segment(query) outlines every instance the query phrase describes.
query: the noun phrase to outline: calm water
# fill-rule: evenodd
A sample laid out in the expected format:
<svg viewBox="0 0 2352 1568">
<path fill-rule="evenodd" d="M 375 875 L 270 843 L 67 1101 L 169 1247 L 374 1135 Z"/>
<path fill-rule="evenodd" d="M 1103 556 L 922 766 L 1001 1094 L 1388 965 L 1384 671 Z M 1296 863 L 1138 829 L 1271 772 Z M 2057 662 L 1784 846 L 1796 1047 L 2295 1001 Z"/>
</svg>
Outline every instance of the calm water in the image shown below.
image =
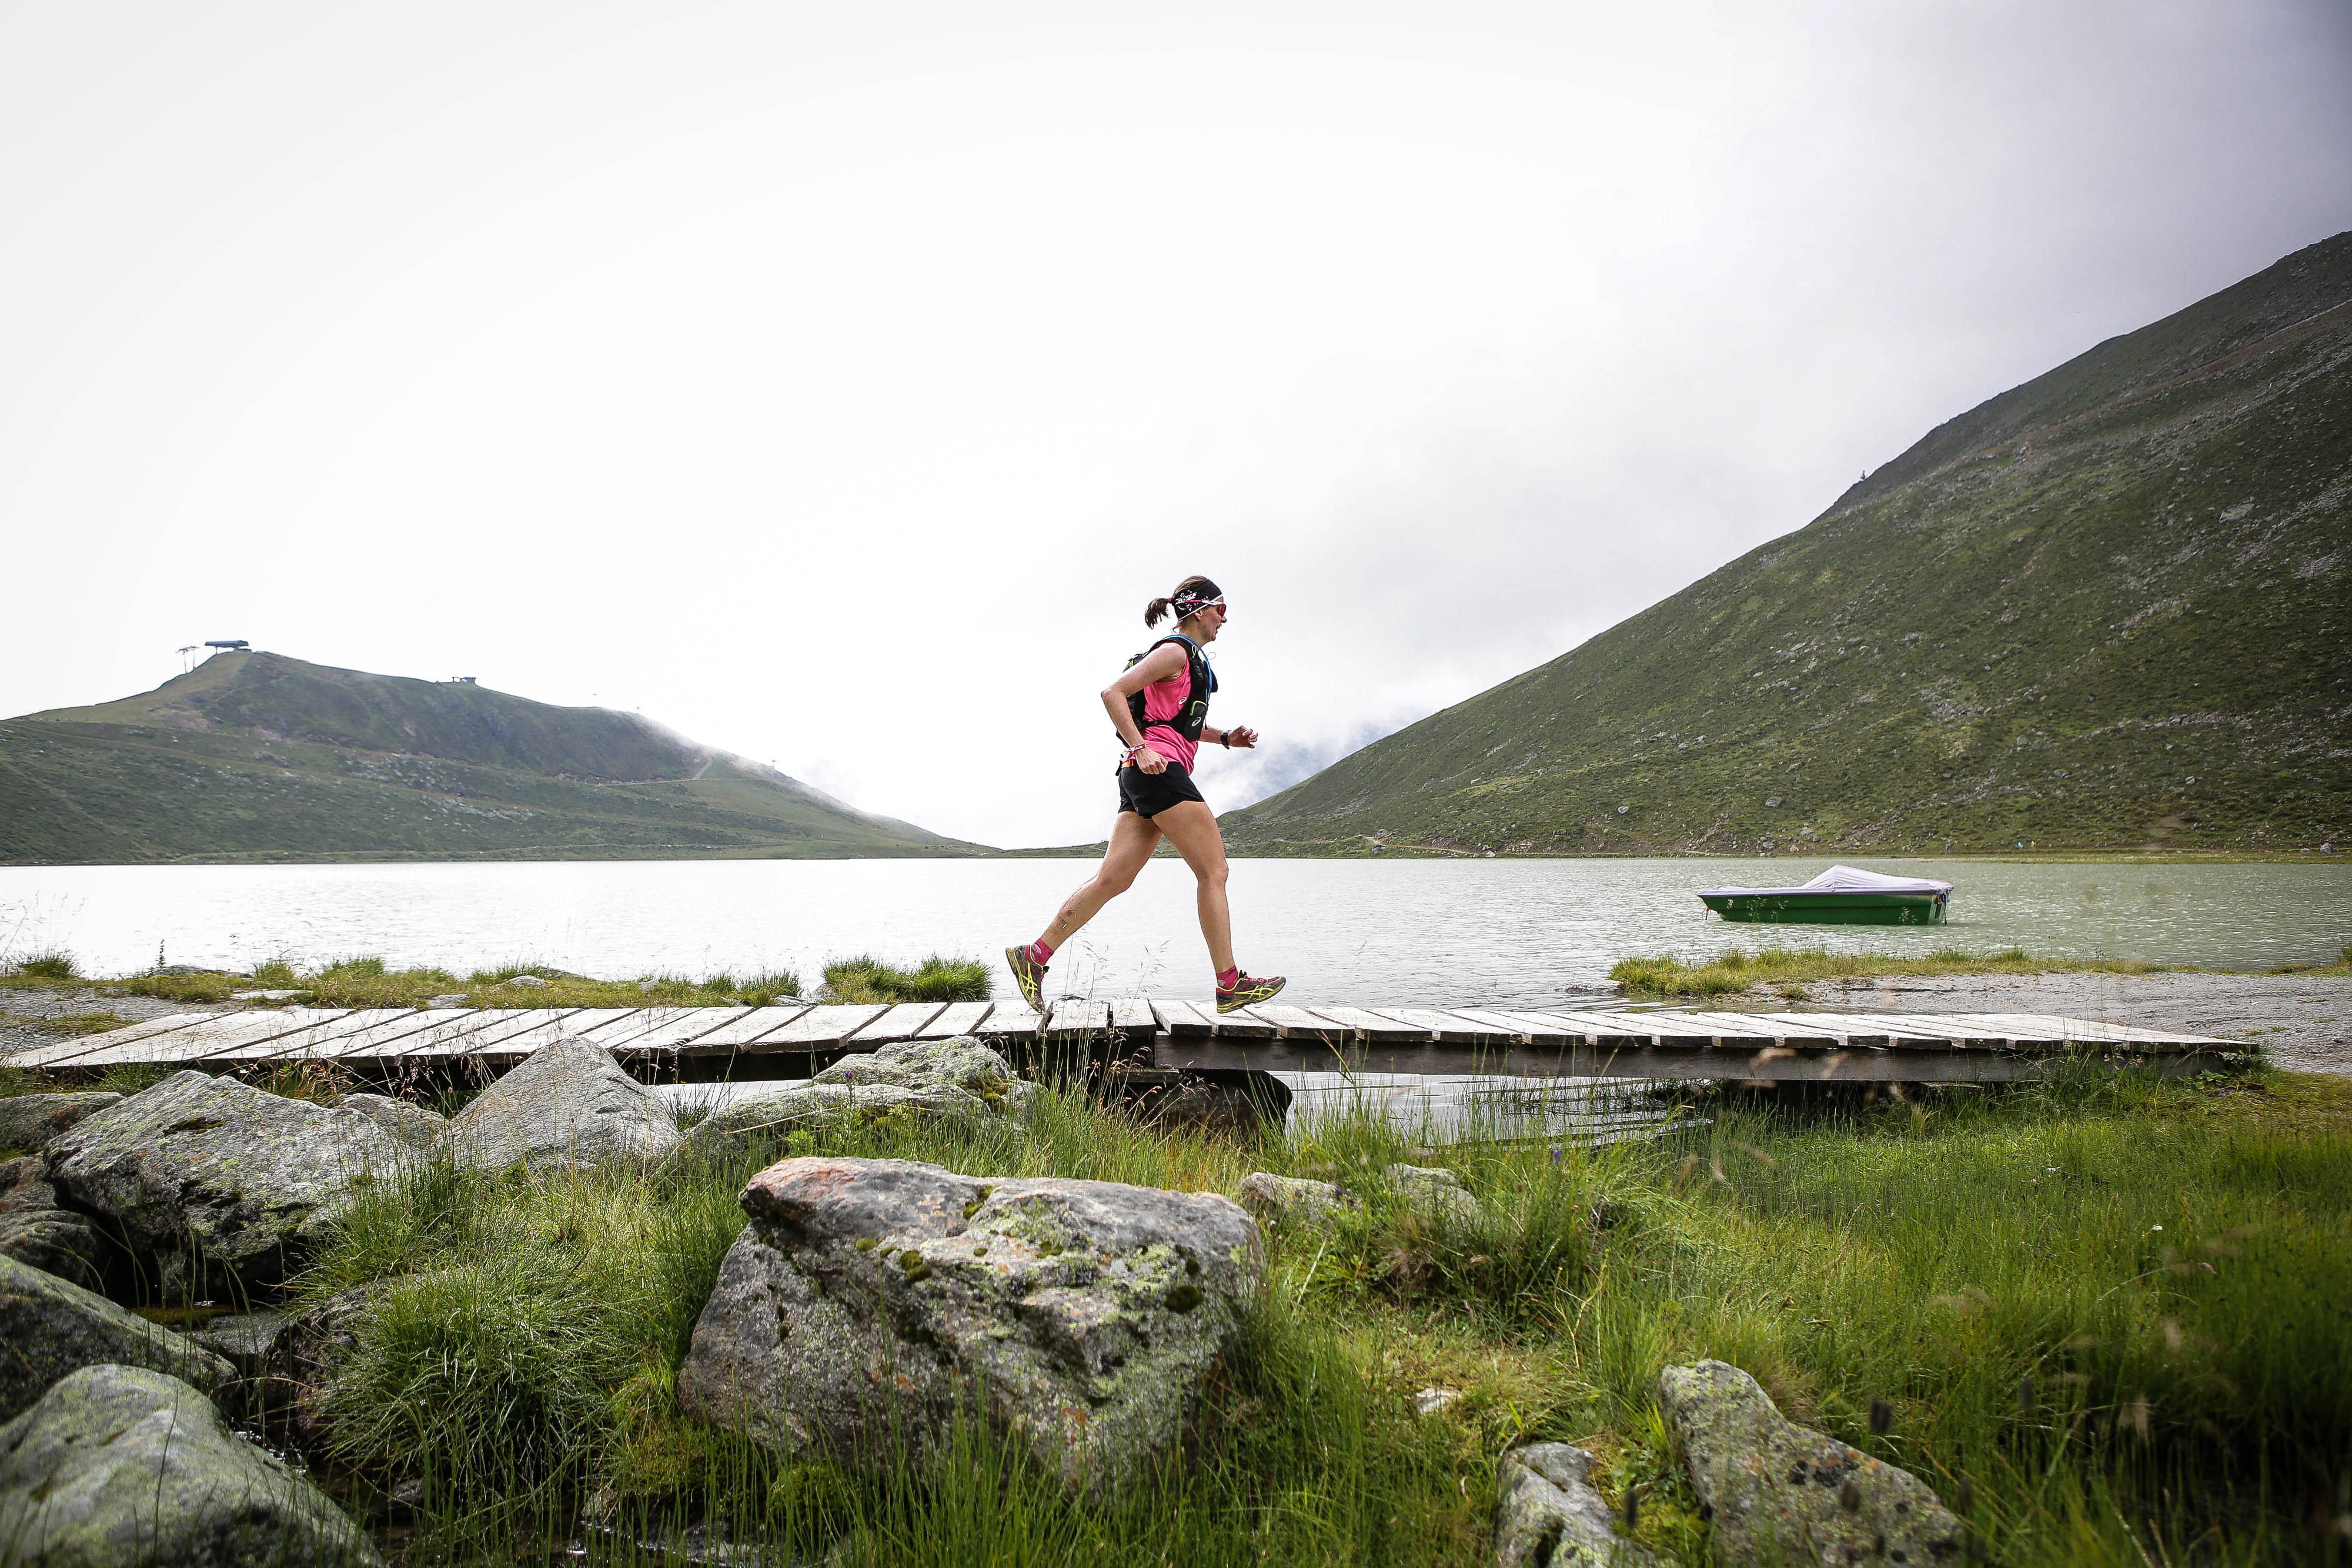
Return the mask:
<svg viewBox="0 0 2352 1568">
<path fill-rule="evenodd" d="M 1687 957 L 1778 942 L 1893 951 L 2021 945 L 2039 954 L 2122 956 L 2239 968 L 2330 957 L 2352 937 L 2352 863 L 2203 865 L 2061 864 L 1860 861 L 1867 868 L 1953 880 L 1952 924 L 1929 929 L 1726 925 L 1705 915 L 1691 891 L 1705 884 L 1793 884 L 1832 863 L 1827 860 L 1349 862 L 1237 861 L 1232 876 L 1238 952 L 1245 967 L 1291 976 L 1288 1001 L 1543 1006 L 1631 954 L 1670 953 Z M 772 861 L 243 867 L 0 868 L 0 955 L 64 947 L 91 973 L 128 973 L 166 960 L 241 967 L 278 954 L 307 961 L 360 953 L 462 971 L 503 960 L 541 961 L 605 977 L 787 967 L 812 977 L 827 957 L 866 951 L 902 961 L 934 952 L 989 957 L 1035 931 L 1087 868 L 1072 861 Z M 1057 993 L 1206 996 L 1210 978 L 1192 910 L 1192 880 L 1179 862 L 1157 861 L 1055 964 Z"/>
</svg>

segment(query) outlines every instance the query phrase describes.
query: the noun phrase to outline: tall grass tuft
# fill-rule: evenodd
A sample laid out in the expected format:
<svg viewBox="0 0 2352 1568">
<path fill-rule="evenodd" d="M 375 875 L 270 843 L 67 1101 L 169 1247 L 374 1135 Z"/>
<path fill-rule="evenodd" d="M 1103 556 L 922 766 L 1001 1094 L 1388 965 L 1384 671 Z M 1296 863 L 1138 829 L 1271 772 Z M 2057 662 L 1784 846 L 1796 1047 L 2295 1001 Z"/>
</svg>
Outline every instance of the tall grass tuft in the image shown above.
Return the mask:
<svg viewBox="0 0 2352 1568">
<path fill-rule="evenodd" d="M 1924 956 L 1883 953 L 1841 954 L 1819 948 L 1791 949 L 1772 946 L 1752 954 L 1733 947 L 1711 960 L 1690 965 L 1670 956 L 1625 958 L 1613 966 L 1609 974 L 1630 992 L 1657 995 L 1715 996 L 1734 994 L 1758 985 L 1797 986 L 1811 981 L 1878 976 L 2076 972 L 2147 973 L 2156 966 L 2131 960 L 2036 958 L 2018 946 L 1980 955 L 1955 947 L 1941 948 Z"/>
<path fill-rule="evenodd" d="M 76 959 L 70 953 L 60 950 L 43 954 L 32 955 L 16 959 L 7 972 L 13 976 L 33 980 L 68 981 L 80 978 Z"/>
<path fill-rule="evenodd" d="M 892 967 L 869 954 L 828 962 L 824 970 L 827 999 L 838 1003 L 950 1002 L 988 999 L 992 993 L 992 979 L 988 967 L 979 961 L 930 955 L 912 971 Z"/>
</svg>

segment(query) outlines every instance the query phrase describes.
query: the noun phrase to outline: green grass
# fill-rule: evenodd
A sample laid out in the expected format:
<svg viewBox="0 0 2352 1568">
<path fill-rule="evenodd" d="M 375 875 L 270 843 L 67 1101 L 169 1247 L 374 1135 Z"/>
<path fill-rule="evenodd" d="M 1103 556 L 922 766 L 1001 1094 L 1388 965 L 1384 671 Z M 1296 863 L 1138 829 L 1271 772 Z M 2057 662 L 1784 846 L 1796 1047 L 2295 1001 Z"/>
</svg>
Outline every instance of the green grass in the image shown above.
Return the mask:
<svg viewBox="0 0 2352 1568">
<path fill-rule="evenodd" d="M 2281 965 L 2269 968 L 2266 973 L 2277 975 L 2307 975 L 2328 976 L 2352 974 L 2352 944 L 2341 948 L 2336 961 L 2329 964 Z"/>
<path fill-rule="evenodd" d="M 2035 974 L 2063 972 L 2149 973 L 2158 967 L 2132 960 L 2042 958 L 2014 947 L 1981 955 L 1959 949 L 1941 949 L 1924 955 L 1832 953 L 1822 949 L 1767 948 L 1751 955 L 1736 947 L 1707 962 L 1689 966 L 1671 956 L 1631 957 L 1613 965 L 1609 976 L 1635 995 L 1726 996 L 1760 986 L 1780 988 L 1785 996 L 1809 982 L 1838 978 L 1925 975 Z"/>
<path fill-rule="evenodd" d="M 523 1177 L 424 1165 L 363 1192 L 305 1281 L 317 1293 L 383 1281 L 329 1400 L 334 1453 L 320 1472 L 360 1510 L 399 1485 L 422 1485 L 410 1561 L 522 1562 L 575 1532 L 582 1508 L 615 1526 L 614 1560 L 642 1561 L 631 1542 L 713 1523 L 814 1559 L 838 1539 L 849 1563 L 1481 1563 L 1490 1559 L 1494 1461 L 1512 1442 L 1564 1437 L 1595 1448 L 1612 1504 L 1642 1487 L 1641 1537 L 1695 1564 L 1706 1535 L 1652 1397 L 1659 1366 L 1712 1354 L 1750 1369 L 1792 1415 L 1918 1473 L 1968 1511 L 2003 1563 L 2289 1563 L 2325 1552 L 2311 1515 L 2343 1513 L 2352 1442 L 2352 1359 L 2342 1356 L 2342 1302 L 2352 1298 L 2352 1083 L 2271 1075 L 2161 1084 L 2136 1080 L 1804 1106 L 1721 1097 L 1703 1106 L 1710 1124 L 1659 1143 L 1587 1151 L 1495 1143 L 1417 1151 L 1406 1133 L 1359 1115 L 1274 1134 L 1256 1145 L 1145 1127 L 1077 1095 L 1048 1091 L 1029 1123 L 895 1124 L 811 1133 L 712 1164 Z M 677 1415 L 671 1391 L 694 1319 L 741 1219 L 734 1199 L 748 1174 L 783 1152 L 920 1158 L 976 1175 L 1054 1174 L 1231 1193 L 1251 1169 L 1341 1178 L 1368 1201 L 1331 1231 L 1272 1238 L 1270 1277 L 1177 1462 L 1122 1497 L 1073 1501 L 975 1425 L 935 1469 L 915 1474 L 890 1454 L 793 1468 Z M 1431 1225 L 1384 1188 L 1379 1171 L 1397 1158 L 1453 1166 L 1484 1202 L 1486 1218 L 1458 1231 Z M 1434 1417 L 1412 1415 L 1412 1394 L 1435 1385 L 1465 1396 Z"/>
<path fill-rule="evenodd" d="M 976 960 L 942 957 L 935 953 L 912 970 L 898 968 L 868 954 L 831 961 L 824 966 L 825 1000 L 841 1004 L 984 1000 L 992 996 L 992 981 L 989 967 Z"/>
</svg>

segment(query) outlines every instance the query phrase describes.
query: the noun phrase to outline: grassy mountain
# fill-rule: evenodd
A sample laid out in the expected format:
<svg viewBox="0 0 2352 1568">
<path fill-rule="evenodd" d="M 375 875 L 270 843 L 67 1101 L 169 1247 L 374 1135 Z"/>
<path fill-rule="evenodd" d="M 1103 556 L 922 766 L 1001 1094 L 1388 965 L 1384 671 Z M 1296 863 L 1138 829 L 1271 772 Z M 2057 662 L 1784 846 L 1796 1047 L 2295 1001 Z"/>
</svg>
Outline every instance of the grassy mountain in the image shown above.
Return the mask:
<svg viewBox="0 0 2352 1568">
<path fill-rule="evenodd" d="M 0 862 L 39 863 L 257 860 L 661 858 L 941 854 L 975 849 L 906 823 L 861 812 L 773 769 L 684 740 L 634 714 L 546 705 L 468 684 L 430 682 L 320 666 L 270 653 L 224 653 L 150 693 L 93 706 L 47 711 L 0 723 Z"/>
<path fill-rule="evenodd" d="M 1224 821 L 1229 841 L 1244 853 L 1361 853 L 1376 844 L 1509 852 L 1979 850 L 2032 847 L 2352 848 L 2352 233 L 2311 246 L 2193 307 L 2091 351 L 1940 426 L 1798 532 L 1772 541 L 1557 659 L 1389 737 Z"/>
</svg>

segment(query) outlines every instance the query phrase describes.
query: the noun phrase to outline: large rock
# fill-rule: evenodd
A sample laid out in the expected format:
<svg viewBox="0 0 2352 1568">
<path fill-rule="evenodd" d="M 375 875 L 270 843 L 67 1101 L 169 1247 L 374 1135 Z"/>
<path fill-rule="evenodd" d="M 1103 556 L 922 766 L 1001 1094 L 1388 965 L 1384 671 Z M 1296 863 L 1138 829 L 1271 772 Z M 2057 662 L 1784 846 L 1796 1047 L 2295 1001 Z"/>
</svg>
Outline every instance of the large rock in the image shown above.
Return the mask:
<svg viewBox="0 0 2352 1568">
<path fill-rule="evenodd" d="M 0 1420 L 16 1416 L 58 1381 L 81 1367 L 108 1363 L 133 1364 L 171 1372 L 211 1389 L 234 1375 L 230 1364 L 173 1331 L 156 1325 L 90 1291 L 9 1258 L 0 1257 Z"/>
<path fill-rule="evenodd" d="M 37 1153 L 47 1148 L 55 1137 L 91 1113 L 121 1102 L 124 1096 L 111 1092 L 96 1091 L 81 1092 L 38 1093 L 0 1097 L 0 1152 Z"/>
<path fill-rule="evenodd" d="M 1264 1267 L 1260 1237 L 1250 1217 L 1226 1198 L 1098 1182 L 1040 1178 L 988 1181 L 902 1160 L 803 1158 L 782 1161 L 752 1178 L 742 1197 L 752 1222 L 728 1255 L 678 1378 L 679 1407 L 702 1419 L 745 1433 L 788 1458 L 930 1449 L 949 1429 L 961 1397 L 990 1416 L 1075 1487 L 1110 1487 L 1172 1448 L 1211 1369 L 1231 1343 Z"/>
<path fill-rule="evenodd" d="M 1659 1396 L 1682 1444 L 1700 1500 L 1711 1511 L 1713 1539 L 1719 1555 L 1732 1564 L 1845 1564 L 1854 1562 L 1929 1564 L 1956 1561 L 1965 1543 L 1963 1526 L 1916 1478 L 1823 1434 L 1786 1420 L 1753 1377 L 1726 1363 L 1709 1360 L 1689 1366 L 1669 1366 L 1659 1375 Z"/>
<path fill-rule="evenodd" d="M 428 1109 L 401 1100 L 371 1092 L 354 1092 L 341 1096 L 336 1108 L 363 1115 L 400 1143 L 413 1149 L 431 1148 L 447 1130 L 447 1119 Z"/>
<path fill-rule="evenodd" d="M 1337 1184 L 1259 1172 L 1245 1176 L 1238 1187 L 1241 1203 L 1262 1220 L 1287 1231 L 1318 1226 L 1337 1218 L 1341 1212 L 1361 1207 L 1354 1197 Z"/>
<path fill-rule="evenodd" d="M 798 1127 L 849 1118 L 877 1118 L 890 1114 L 950 1117 L 1017 1113 L 1035 1095 L 1035 1086 L 1019 1079 L 1004 1058 L 971 1036 L 942 1040 L 897 1042 L 846 1058 L 816 1074 L 805 1084 L 735 1102 L 698 1124 L 688 1134 L 688 1147 L 698 1151 L 743 1144 Z"/>
<path fill-rule="evenodd" d="M 59 1134 L 46 1155 L 50 1178 L 71 1203 L 113 1220 L 135 1248 L 154 1253 L 165 1293 L 202 1296 L 231 1276 L 247 1288 L 280 1282 L 297 1253 L 348 1201 L 351 1183 L 391 1170 L 404 1153 L 402 1145 L 364 1115 L 270 1094 L 231 1080 L 185 1071 Z"/>
<path fill-rule="evenodd" d="M 0 1254 L 96 1291 L 102 1287 L 102 1239 L 88 1218 L 63 1208 L 40 1157 L 28 1155 L 0 1163 Z"/>
<path fill-rule="evenodd" d="M 57 1383 L 35 1405 L 0 1429 L 0 1537 L 13 1568 L 111 1568 L 132 1563 L 194 1564 L 209 1568 L 276 1568 L 287 1564 L 361 1564 L 382 1561 L 357 1528 L 318 1488 L 256 1445 L 235 1438 L 213 1404 L 199 1390 L 170 1375 L 132 1365 L 89 1365 Z"/>
<path fill-rule="evenodd" d="M 1618 1533 L 1612 1510 L 1587 1479 L 1595 1456 L 1563 1443 L 1537 1443 L 1507 1453 L 1498 1468 L 1497 1568 L 1670 1568 L 1671 1563 Z"/>
<path fill-rule="evenodd" d="M 495 1170 L 520 1163 L 531 1167 L 591 1166 L 616 1160 L 651 1160 L 668 1153 L 680 1141 L 674 1114 L 656 1092 L 628 1075 L 606 1049 L 587 1040 L 564 1037 L 545 1045 L 503 1076 L 449 1121 L 449 1134 L 459 1156 L 467 1163 Z"/>
</svg>

